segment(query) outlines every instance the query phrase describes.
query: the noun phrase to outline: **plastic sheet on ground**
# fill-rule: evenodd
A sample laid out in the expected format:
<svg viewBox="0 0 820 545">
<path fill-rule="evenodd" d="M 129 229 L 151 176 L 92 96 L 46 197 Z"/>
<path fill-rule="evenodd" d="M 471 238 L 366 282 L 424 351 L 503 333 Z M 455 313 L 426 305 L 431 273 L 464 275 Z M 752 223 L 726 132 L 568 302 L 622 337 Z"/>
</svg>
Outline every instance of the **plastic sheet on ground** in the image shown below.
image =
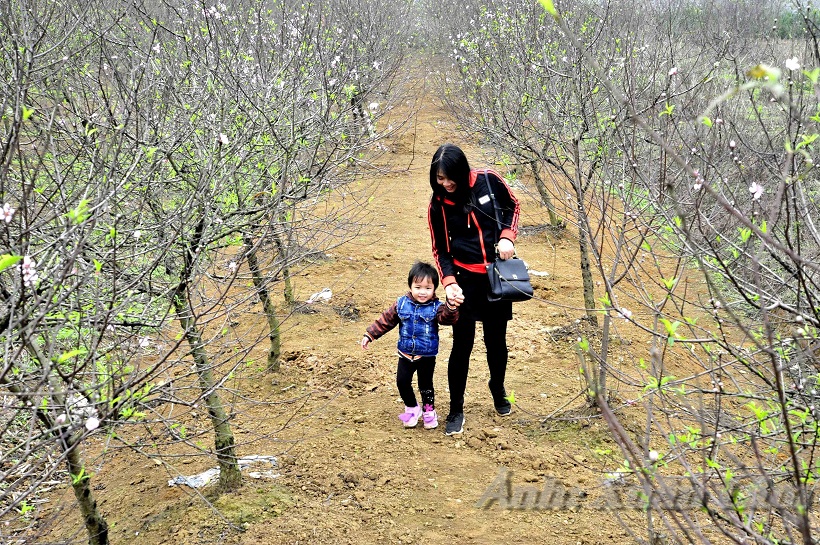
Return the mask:
<svg viewBox="0 0 820 545">
<path fill-rule="evenodd" d="M 248 476 L 255 479 L 271 479 L 281 476 L 276 470 L 278 465 L 276 457 L 267 455 L 250 455 L 238 459 L 238 464 L 241 471 L 247 471 Z M 172 486 L 182 485 L 194 488 L 202 488 L 214 480 L 218 480 L 220 471 L 218 467 L 209 469 L 198 474 L 189 476 L 179 476 L 169 480 L 167 485 Z"/>
<path fill-rule="evenodd" d="M 325 302 L 329 301 L 332 297 L 332 290 L 329 288 L 323 288 L 321 291 L 313 294 L 306 300 L 306 303 L 311 304 L 322 301 Z"/>
</svg>

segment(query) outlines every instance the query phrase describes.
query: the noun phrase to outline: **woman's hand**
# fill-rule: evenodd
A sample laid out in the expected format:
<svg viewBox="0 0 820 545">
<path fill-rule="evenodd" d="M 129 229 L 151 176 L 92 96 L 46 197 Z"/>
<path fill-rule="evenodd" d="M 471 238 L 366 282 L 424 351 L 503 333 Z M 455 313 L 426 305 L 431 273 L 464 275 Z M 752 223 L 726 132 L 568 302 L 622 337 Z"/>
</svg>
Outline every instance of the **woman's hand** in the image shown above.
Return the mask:
<svg viewBox="0 0 820 545">
<path fill-rule="evenodd" d="M 509 259 L 515 255 L 515 250 L 513 242 L 505 238 L 501 238 L 497 245 L 497 250 L 499 257 L 503 260 Z"/>
<path fill-rule="evenodd" d="M 458 284 L 454 283 L 445 287 L 446 296 L 449 301 L 457 306 L 464 302 L 464 298 L 462 290 Z"/>
</svg>

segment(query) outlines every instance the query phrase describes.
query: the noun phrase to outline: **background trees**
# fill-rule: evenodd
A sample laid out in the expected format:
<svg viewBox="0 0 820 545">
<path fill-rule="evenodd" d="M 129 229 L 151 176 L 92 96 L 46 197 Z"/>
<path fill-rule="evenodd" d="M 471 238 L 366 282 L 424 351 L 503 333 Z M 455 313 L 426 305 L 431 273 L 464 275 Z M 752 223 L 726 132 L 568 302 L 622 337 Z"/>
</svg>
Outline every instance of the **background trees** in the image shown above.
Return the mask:
<svg viewBox="0 0 820 545">
<path fill-rule="evenodd" d="M 0 290 L 3 354 L 0 464 L 4 473 L 1 513 L 25 512 L 46 482 L 65 477 L 74 489 L 93 543 L 106 543 L 105 515 L 97 512 L 81 447 L 90 434 L 108 433 L 109 443 L 150 456 L 174 471 L 164 454 L 171 448 L 215 456 L 224 491 L 239 485 L 238 450 L 230 415 L 254 400 L 222 397 L 229 380 L 255 366 L 259 342 L 266 342 L 264 369 L 278 366 L 281 323 L 296 303 L 294 271 L 355 234 L 366 219 L 364 199 L 349 182 L 371 165 L 387 128 L 381 118 L 401 93 L 406 30 L 428 30 L 427 45 L 446 44 L 454 65 L 443 95 L 468 128 L 496 148 L 513 175 L 532 180 L 554 235 L 575 238 L 585 289 L 583 308 L 592 333 L 577 344 L 588 397 L 605 415 L 627 458 L 611 479 L 637 478 L 646 494 L 648 540 L 695 541 L 710 527 L 738 541 L 811 543 L 818 530 L 810 515 L 817 473 L 817 227 L 815 153 L 818 130 L 818 26 L 813 6 L 761 2 L 603 3 L 454 3 L 245 1 L 208 6 L 162 2 L 70 4 L 17 0 L 0 5 L 1 91 L 0 100 Z M 645 433 L 627 432 L 614 409 L 629 400 L 645 406 Z M 615 351 L 610 342 L 625 327 L 645 332 L 650 350 Z M 663 502 L 681 490 L 691 493 L 704 512 L 676 512 Z M 260 301 L 267 331 L 242 328 L 237 316 Z M 411 7 L 427 10 L 411 26 Z M 136 429 L 147 430 L 152 442 L 142 443 Z"/>
<path fill-rule="evenodd" d="M 212 451 L 220 466 L 220 489 L 231 490 L 240 483 L 236 444 L 229 420 L 234 409 L 219 395 L 227 379 L 245 368 L 258 341 L 268 337 L 267 368 L 277 367 L 280 311 L 271 300 L 271 287 L 284 281 L 286 303 L 295 303 L 289 270 L 309 257 L 357 234 L 356 196 L 340 193 L 379 149 L 374 145 L 388 132 L 378 124 L 400 82 L 395 76 L 404 45 L 389 23 L 402 16 L 403 6 L 377 2 L 361 7 L 342 1 L 310 5 L 270 0 L 203 6 L 150 2 L 108 2 L 75 7 L 56 2 L 12 1 L 0 7 L 3 84 L 0 135 L 0 190 L 2 252 L 0 279 L 3 361 L 0 382 L 6 401 L 2 411 L 3 512 L 26 510 L 42 484 L 66 466 L 92 543 L 107 543 L 107 524 L 96 506 L 80 448 L 87 436 L 104 431 L 118 443 L 161 460 L 164 442 L 154 440 L 150 446 L 131 442 L 128 424 L 143 426 L 203 453 Z M 270 333 L 235 332 L 237 307 L 261 298 Z M 200 402 L 207 408 L 212 450 L 186 435 L 180 417 L 195 419 Z M 335 206 L 317 208 L 318 199 L 335 200 Z M 258 250 L 270 244 L 275 252 L 260 257 Z"/>
<path fill-rule="evenodd" d="M 449 29 L 453 63 L 461 78 L 461 88 L 448 94 L 466 124 L 518 164 L 531 167 L 544 203 L 577 233 L 587 315 L 602 317 L 601 329 L 578 344 L 590 399 L 602 408 L 628 459 L 618 475 L 636 475 L 644 487 L 649 508 L 648 539 L 697 540 L 705 525 L 704 518 L 674 512 L 659 499 L 682 489 L 694 495 L 709 520 L 723 535 L 760 542 L 811 542 L 817 530 L 809 515 L 816 478 L 816 395 L 817 254 L 814 153 L 818 110 L 814 10 L 811 6 L 759 3 L 747 10 L 736 3 L 678 3 L 674 4 L 551 2 L 535 7 L 492 1 L 472 8 Z M 610 406 L 622 403 L 616 392 L 639 385 L 647 411 L 645 436 L 627 433 Z M 631 365 L 616 365 L 609 340 L 623 327 L 638 327 L 650 334 L 649 354 L 633 353 Z M 783 24 L 798 15 L 802 18 L 799 33 L 784 30 Z"/>
</svg>

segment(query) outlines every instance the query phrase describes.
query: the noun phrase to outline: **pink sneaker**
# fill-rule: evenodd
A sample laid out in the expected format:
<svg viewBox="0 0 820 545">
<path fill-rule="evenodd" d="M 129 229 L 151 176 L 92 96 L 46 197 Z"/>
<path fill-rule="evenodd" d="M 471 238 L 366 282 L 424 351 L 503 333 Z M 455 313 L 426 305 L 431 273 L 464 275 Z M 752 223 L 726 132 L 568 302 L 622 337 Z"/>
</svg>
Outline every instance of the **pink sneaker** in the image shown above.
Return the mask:
<svg viewBox="0 0 820 545">
<path fill-rule="evenodd" d="M 417 424 L 422 412 L 420 407 L 418 405 L 414 407 L 405 407 L 405 412 L 399 415 L 398 418 L 404 423 L 404 427 L 409 428 L 414 428 Z"/>
<path fill-rule="evenodd" d="M 424 429 L 435 429 L 438 425 L 437 414 L 435 410 L 430 404 L 424 406 L 424 411 L 422 417 Z"/>
</svg>

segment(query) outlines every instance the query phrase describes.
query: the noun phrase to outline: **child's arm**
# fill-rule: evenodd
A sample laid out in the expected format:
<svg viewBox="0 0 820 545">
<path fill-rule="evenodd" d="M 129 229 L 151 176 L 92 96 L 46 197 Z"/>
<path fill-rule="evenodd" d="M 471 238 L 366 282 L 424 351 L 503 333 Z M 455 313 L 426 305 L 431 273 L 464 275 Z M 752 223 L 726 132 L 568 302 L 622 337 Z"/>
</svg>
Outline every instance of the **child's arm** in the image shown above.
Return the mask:
<svg viewBox="0 0 820 545">
<path fill-rule="evenodd" d="M 458 321 L 459 314 L 458 307 L 461 303 L 457 301 L 444 300 L 446 301 L 438 307 L 437 314 L 437 322 L 442 325 L 452 325 Z"/>
<path fill-rule="evenodd" d="M 360 342 L 363 349 L 367 349 L 370 343 L 390 331 L 398 325 L 399 321 L 397 310 L 397 302 L 394 302 L 392 306 L 381 314 L 379 318 L 367 328 Z"/>
</svg>

